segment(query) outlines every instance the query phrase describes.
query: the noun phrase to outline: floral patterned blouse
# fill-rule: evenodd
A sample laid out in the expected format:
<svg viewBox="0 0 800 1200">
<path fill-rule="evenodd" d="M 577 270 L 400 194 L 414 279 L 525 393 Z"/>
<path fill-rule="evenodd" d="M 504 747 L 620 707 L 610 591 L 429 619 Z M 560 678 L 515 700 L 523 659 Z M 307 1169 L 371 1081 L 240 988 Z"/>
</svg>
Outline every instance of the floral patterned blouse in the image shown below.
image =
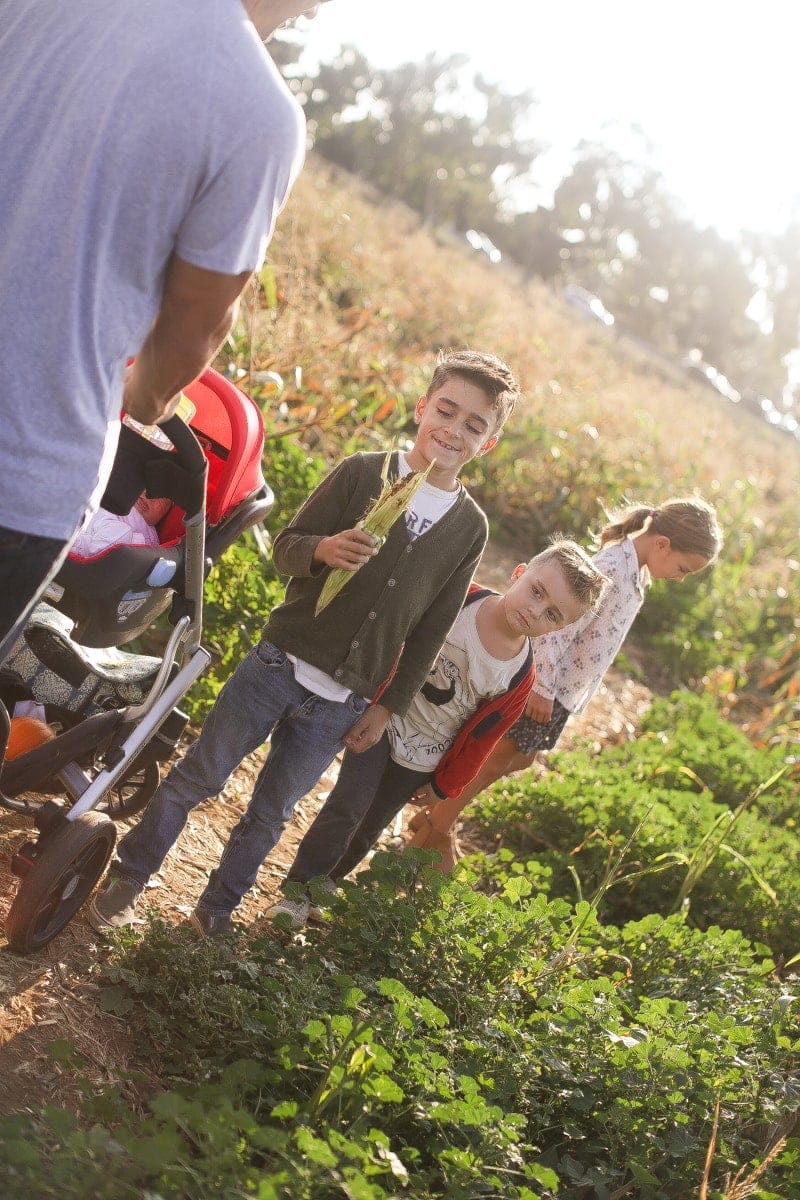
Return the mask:
<svg viewBox="0 0 800 1200">
<path fill-rule="evenodd" d="M 562 629 L 533 639 L 532 643 L 536 665 L 536 678 L 533 690 L 544 696 L 557 699 L 572 713 L 582 712 L 588 704 L 618 652 L 644 600 L 645 592 L 651 581 L 647 566 L 640 568 L 633 542 L 627 537 L 604 547 L 593 557 L 594 564 L 611 582 L 597 609 Z"/>
</svg>

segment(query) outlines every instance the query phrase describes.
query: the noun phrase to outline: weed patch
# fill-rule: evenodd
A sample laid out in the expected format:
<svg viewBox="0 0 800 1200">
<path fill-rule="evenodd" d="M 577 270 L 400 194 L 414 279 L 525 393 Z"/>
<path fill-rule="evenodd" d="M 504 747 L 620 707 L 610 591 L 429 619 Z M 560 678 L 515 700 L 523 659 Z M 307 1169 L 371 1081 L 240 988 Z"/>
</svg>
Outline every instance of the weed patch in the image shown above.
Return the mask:
<svg viewBox="0 0 800 1200">
<path fill-rule="evenodd" d="M 682 914 L 649 917 L 615 928 L 601 925 L 591 907 L 532 895 L 526 880 L 511 876 L 493 900 L 430 869 L 428 854 L 383 855 L 334 901 L 330 926 L 284 942 L 273 937 L 240 937 L 227 946 L 187 944 L 156 922 L 140 941 L 120 936 L 104 969 L 105 1003 L 126 1005 L 146 1033 L 143 1056 L 160 1067 L 165 1086 L 134 1110 L 115 1092 L 88 1095 L 80 1121 L 59 1110 L 8 1119 L 1 1125 L 6 1196 L 144 1196 L 183 1197 L 476 1197 L 610 1199 L 617 1191 L 651 1200 L 695 1194 L 703 1173 L 715 1108 L 720 1109 L 712 1176 L 720 1190 L 727 1175 L 764 1151 L 768 1129 L 788 1119 L 798 1103 L 790 1071 L 798 1036 L 789 995 L 766 957 L 735 931 L 692 929 Z M 796 1157 L 788 1151 L 770 1165 L 770 1183 L 788 1197 L 800 1182 Z"/>
</svg>

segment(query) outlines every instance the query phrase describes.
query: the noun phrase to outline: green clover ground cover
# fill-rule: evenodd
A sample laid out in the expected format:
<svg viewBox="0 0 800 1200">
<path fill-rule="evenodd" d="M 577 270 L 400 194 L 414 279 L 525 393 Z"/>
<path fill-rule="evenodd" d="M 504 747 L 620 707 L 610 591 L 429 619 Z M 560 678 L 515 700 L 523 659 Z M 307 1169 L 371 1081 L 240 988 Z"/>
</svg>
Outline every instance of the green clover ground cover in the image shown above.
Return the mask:
<svg viewBox="0 0 800 1200">
<path fill-rule="evenodd" d="M 685 912 L 604 926 L 592 904 L 536 895 L 529 878 L 494 873 L 495 896 L 431 870 L 429 854 L 376 855 L 370 869 L 333 901 L 331 923 L 300 938 L 239 937 L 229 945 L 185 943 L 168 927 L 153 923 L 143 938 L 121 935 L 104 965 L 103 1003 L 142 1031 L 142 1066 L 159 1073 L 164 1089 L 147 1095 L 142 1077 L 128 1080 L 129 1102 L 118 1086 L 97 1094 L 87 1085 L 80 1119 L 58 1108 L 4 1119 L 0 1126 L 4 1196 L 50 1198 L 271 1198 L 502 1197 L 611 1200 L 622 1195 L 651 1200 L 697 1196 L 718 1109 L 708 1197 L 722 1197 L 726 1178 L 761 1158 L 797 1110 L 797 1013 L 788 985 L 778 979 L 768 955 L 733 929 L 693 928 Z M 790 1200 L 800 1189 L 798 1142 L 789 1139 L 752 1196 Z M 63 1069 L 81 1073 L 62 1044 Z"/>
<path fill-rule="evenodd" d="M 785 960 L 799 952 L 795 904 L 800 886 L 800 809 L 796 781 L 789 778 L 781 749 L 757 750 L 701 697 L 677 694 L 669 701 L 656 701 L 644 722 L 639 740 L 592 756 L 580 750 L 552 756 L 552 768 L 536 788 L 525 775 L 506 780 L 476 802 L 471 815 L 487 836 L 503 844 L 499 854 L 484 858 L 479 865 L 488 887 L 502 886 L 507 873 L 530 880 L 549 896 L 592 895 L 599 888 L 617 854 L 627 842 L 629 865 L 605 892 L 600 907 L 602 920 L 619 924 L 655 912 L 664 915 L 685 908 L 691 923 L 737 929 Z"/>
</svg>

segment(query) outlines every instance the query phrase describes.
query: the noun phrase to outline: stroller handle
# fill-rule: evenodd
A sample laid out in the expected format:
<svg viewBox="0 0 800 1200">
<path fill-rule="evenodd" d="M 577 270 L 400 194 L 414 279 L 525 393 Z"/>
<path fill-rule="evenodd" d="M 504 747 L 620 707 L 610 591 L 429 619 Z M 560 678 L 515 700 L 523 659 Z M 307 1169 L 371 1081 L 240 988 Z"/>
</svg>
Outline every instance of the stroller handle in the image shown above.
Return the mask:
<svg viewBox="0 0 800 1200">
<path fill-rule="evenodd" d="M 204 511 L 206 491 L 207 460 L 199 441 L 190 427 L 178 416 L 173 416 L 158 427 L 172 442 L 175 451 L 155 450 L 144 464 L 144 477 L 147 494 L 151 496 L 167 496 L 178 504 L 190 518 Z"/>
<path fill-rule="evenodd" d="M 151 497 L 167 496 L 190 516 L 199 513 L 204 507 L 207 459 L 193 431 L 180 416 L 172 416 L 157 428 L 172 442 L 172 448 L 163 448 L 152 440 L 152 436 L 135 423 L 132 427 L 123 419 L 116 458 L 106 490 L 100 502 L 102 507 L 115 514 L 127 514 L 143 489 Z"/>
<path fill-rule="evenodd" d="M 183 467 L 194 474 L 204 471 L 206 459 L 202 447 L 189 425 L 180 416 L 174 415 L 158 426 L 169 438 L 175 449 Z"/>
<path fill-rule="evenodd" d="M 179 503 L 189 518 L 202 510 L 205 505 L 207 461 L 201 445 L 189 425 L 178 416 L 173 416 L 158 427 L 170 438 L 176 453 L 148 462 L 144 470 L 148 492 L 153 495 L 169 495 Z"/>
</svg>

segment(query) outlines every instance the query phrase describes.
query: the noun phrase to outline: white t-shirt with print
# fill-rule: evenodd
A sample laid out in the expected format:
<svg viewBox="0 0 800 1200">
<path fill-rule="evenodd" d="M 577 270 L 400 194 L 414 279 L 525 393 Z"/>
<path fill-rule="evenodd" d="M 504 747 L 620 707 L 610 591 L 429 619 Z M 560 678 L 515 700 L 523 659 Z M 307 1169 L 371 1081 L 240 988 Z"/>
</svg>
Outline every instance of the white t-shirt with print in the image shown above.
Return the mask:
<svg viewBox="0 0 800 1200">
<path fill-rule="evenodd" d="M 410 538 L 414 540 L 429 529 L 446 514 L 456 501 L 462 488 L 460 482 L 451 492 L 435 487 L 426 480 L 419 488 L 407 507 L 405 515 L 406 525 Z M 404 478 L 413 472 L 405 456 L 400 454 L 398 461 L 400 479 Z"/>
<path fill-rule="evenodd" d="M 391 756 L 395 762 L 419 770 L 434 770 L 453 743 L 460 729 L 475 713 L 482 704 L 505 692 L 527 657 L 528 647 L 527 641 L 519 654 L 508 660 L 497 659 L 488 653 L 481 641 L 477 627 L 477 614 L 485 599 L 466 606 L 458 616 L 423 686 L 413 699 L 405 716 L 392 715 L 387 730 L 391 747 Z"/>
</svg>

